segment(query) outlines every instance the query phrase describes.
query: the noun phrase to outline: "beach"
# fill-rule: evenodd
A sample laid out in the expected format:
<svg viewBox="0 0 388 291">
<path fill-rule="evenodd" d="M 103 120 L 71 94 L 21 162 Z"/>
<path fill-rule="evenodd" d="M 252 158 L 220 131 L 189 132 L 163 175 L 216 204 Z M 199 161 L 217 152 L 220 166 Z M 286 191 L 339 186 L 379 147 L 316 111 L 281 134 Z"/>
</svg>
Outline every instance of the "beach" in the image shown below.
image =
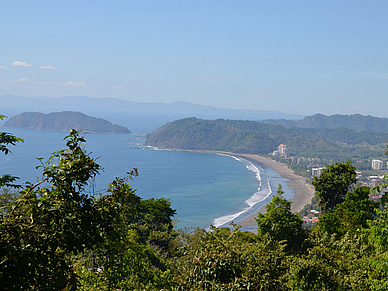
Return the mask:
<svg viewBox="0 0 388 291">
<path fill-rule="evenodd" d="M 297 212 L 303 209 L 305 205 L 310 203 L 312 198 L 314 195 L 314 187 L 310 184 L 306 183 L 306 178 L 298 175 L 294 174 L 293 170 L 289 168 L 286 164 L 258 155 L 254 154 L 233 154 L 229 153 L 229 154 L 247 159 L 252 161 L 261 163 L 271 168 L 280 175 L 284 178 L 288 180 L 287 184 L 289 187 L 294 189 L 295 197 L 290 201 L 292 202 L 291 209 L 292 212 Z M 257 224 L 255 218 L 258 214 L 254 214 L 243 220 L 237 223 L 240 225 L 245 226 L 252 226 Z M 267 210 L 263 207 L 258 211 L 263 213 Z"/>
<path fill-rule="evenodd" d="M 261 164 L 265 165 L 269 167 L 276 172 L 283 178 L 287 180 L 286 182 L 289 188 L 292 188 L 294 191 L 295 197 L 289 200 L 292 202 L 291 206 L 291 210 L 293 213 L 301 211 L 305 205 L 309 204 L 314 196 L 315 192 L 314 188 L 311 184 L 306 182 L 306 178 L 295 174 L 293 170 L 289 168 L 286 164 L 279 162 L 268 157 L 266 157 L 256 154 L 250 154 L 234 153 L 221 151 L 199 150 L 184 150 L 187 151 L 209 153 L 213 153 L 220 154 L 242 158 L 250 161 L 254 163 L 257 162 Z M 249 227 L 258 225 L 255 219 L 257 217 L 257 213 L 237 222 L 238 225 Z M 266 213 L 266 208 L 264 205 L 258 212 L 262 213 Z"/>
</svg>

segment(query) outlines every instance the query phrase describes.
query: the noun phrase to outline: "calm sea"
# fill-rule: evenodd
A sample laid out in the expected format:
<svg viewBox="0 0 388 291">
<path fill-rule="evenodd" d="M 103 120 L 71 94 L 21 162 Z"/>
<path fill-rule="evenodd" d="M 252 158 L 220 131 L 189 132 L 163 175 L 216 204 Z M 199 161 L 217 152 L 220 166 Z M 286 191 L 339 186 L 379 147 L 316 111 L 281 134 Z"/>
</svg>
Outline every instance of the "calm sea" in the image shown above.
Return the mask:
<svg viewBox="0 0 388 291">
<path fill-rule="evenodd" d="M 106 191 L 108 183 L 116 177 L 122 177 L 133 168 L 138 168 L 140 176 L 129 182 L 142 199 L 166 197 L 170 200 L 173 208 L 177 210 L 178 227 L 209 227 L 209 225 L 222 226 L 228 225 L 232 220 L 237 222 L 252 214 L 254 214 L 271 199 L 279 183 L 281 183 L 285 192 L 285 196 L 288 200 L 294 196 L 293 190 L 288 188 L 286 181 L 271 169 L 261 164 L 251 162 L 231 156 L 215 154 L 151 149 L 142 145 L 145 140 L 145 136 L 136 134 L 113 134 L 87 133 L 86 138 L 86 150 L 91 153 L 91 157 L 99 157 L 98 162 L 105 170 L 96 178 L 94 184 L 87 191 L 94 194 Z M 35 182 L 41 174 L 41 170 L 35 168 L 40 164 L 36 157 L 41 157 L 45 160 L 57 149 L 66 148 L 63 139 L 67 133 L 63 132 L 1 127 L 0 131 L 12 132 L 16 136 L 23 138 L 25 142 L 11 148 L 12 153 L 6 156 L 0 154 L 0 174 L 9 174 L 21 177 L 19 183 L 28 181 Z"/>
</svg>

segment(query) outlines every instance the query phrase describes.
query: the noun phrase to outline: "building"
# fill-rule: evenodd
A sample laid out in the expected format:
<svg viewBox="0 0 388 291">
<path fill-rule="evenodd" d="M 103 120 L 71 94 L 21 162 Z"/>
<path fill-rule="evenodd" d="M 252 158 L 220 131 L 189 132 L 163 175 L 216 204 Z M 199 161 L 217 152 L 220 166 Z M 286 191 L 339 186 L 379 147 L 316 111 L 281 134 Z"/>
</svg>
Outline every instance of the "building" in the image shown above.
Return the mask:
<svg viewBox="0 0 388 291">
<path fill-rule="evenodd" d="M 325 169 L 325 167 L 320 167 L 318 168 L 312 168 L 312 176 L 314 176 L 319 177 L 321 174 L 323 169 Z"/>
<path fill-rule="evenodd" d="M 313 214 L 308 214 L 307 216 L 303 216 L 302 220 L 304 224 L 314 224 L 318 222 L 319 220 L 319 218 Z"/>
<path fill-rule="evenodd" d="M 373 161 L 372 159 L 371 166 L 373 170 L 382 170 L 383 168 L 383 162 L 380 160 L 374 159 Z"/>
<path fill-rule="evenodd" d="M 281 143 L 278 147 L 279 155 L 281 157 L 287 157 L 288 155 L 288 151 L 286 147 L 286 145 L 282 144 Z"/>
</svg>

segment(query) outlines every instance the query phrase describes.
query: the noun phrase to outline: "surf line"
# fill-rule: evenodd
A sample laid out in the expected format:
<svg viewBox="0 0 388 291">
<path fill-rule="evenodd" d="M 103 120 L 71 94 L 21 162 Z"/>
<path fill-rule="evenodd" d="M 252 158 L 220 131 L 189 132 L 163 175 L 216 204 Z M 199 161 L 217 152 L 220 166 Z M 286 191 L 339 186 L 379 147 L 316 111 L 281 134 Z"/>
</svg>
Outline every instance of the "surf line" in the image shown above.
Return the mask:
<svg viewBox="0 0 388 291">
<path fill-rule="evenodd" d="M 266 199 L 272 194 L 272 189 L 268 178 L 265 179 L 267 180 L 266 187 L 262 187 L 262 181 L 261 172 L 257 166 L 250 161 L 243 158 L 238 157 L 222 153 L 215 153 L 218 155 L 230 157 L 236 160 L 245 164 L 247 170 L 254 172 L 256 175 L 256 179 L 260 182 L 257 191 L 253 195 L 243 202 L 246 206 L 240 211 L 232 214 L 228 214 L 220 216 L 214 219 L 211 225 L 216 226 L 214 227 L 219 227 L 231 222 L 242 215 L 242 214 L 246 213 L 251 210 L 254 206 L 260 202 L 264 201 Z"/>
</svg>

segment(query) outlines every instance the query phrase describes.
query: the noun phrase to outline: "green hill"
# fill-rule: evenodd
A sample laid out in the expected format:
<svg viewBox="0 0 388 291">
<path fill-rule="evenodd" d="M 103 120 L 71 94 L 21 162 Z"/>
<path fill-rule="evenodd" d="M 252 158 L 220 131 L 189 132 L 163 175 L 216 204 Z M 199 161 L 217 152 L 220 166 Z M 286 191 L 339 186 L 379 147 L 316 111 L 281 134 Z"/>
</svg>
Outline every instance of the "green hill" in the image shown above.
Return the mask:
<svg viewBox="0 0 388 291">
<path fill-rule="evenodd" d="M 79 112 L 65 111 L 61 112 L 57 112 L 46 114 L 35 112 L 27 112 L 11 117 L 4 125 L 10 127 L 28 128 L 48 130 L 52 130 L 67 131 L 72 129 L 83 130 L 87 129 L 91 132 L 121 133 L 131 133 L 126 127 L 120 126 L 103 119 L 89 116 Z"/>
<path fill-rule="evenodd" d="M 146 144 L 161 148 L 169 148 L 193 150 L 219 150 L 243 153 L 267 154 L 276 149 L 278 145 L 282 143 L 286 144 L 290 155 L 296 155 L 308 157 L 334 158 L 340 160 L 350 156 L 359 157 L 366 157 L 380 154 L 384 142 L 388 139 L 388 134 L 372 132 L 357 132 L 351 129 L 343 128 L 330 129 L 326 128 L 289 128 L 279 125 L 273 125 L 255 121 L 229 120 L 220 119 L 214 120 L 206 120 L 194 118 L 187 118 L 168 123 L 148 135 Z"/>
</svg>

